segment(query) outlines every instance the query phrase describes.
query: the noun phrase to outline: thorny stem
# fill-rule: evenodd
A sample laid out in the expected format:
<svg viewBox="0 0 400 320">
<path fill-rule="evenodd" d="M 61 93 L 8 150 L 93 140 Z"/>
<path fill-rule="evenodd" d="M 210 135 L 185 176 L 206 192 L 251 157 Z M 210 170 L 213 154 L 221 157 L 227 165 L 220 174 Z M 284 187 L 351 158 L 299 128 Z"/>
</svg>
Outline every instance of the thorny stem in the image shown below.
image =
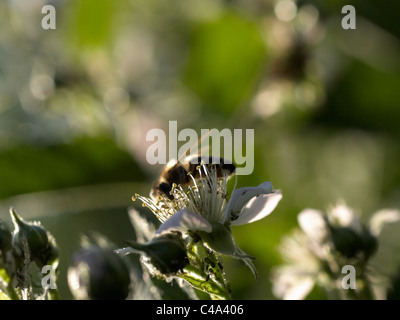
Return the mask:
<svg viewBox="0 0 400 320">
<path fill-rule="evenodd" d="M 178 276 L 185 280 L 196 289 L 208 293 L 213 300 L 227 300 L 231 299 L 229 286 L 226 279 L 225 279 L 221 264 L 216 254 L 206 249 L 200 239 L 197 243 L 190 241 L 187 247 L 187 252 L 190 263 L 183 270 Z"/>
<path fill-rule="evenodd" d="M 23 268 L 21 276 L 23 277 L 22 280 L 22 299 L 24 300 L 28 300 L 30 296 L 31 290 L 31 282 L 29 270 L 30 266 L 30 261 L 31 259 L 29 246 L 25 233 L 22 233 L 22 239 L 23 249 L 24 255 Z"/>
<path fill-rule="evenodd" d="M 36 295 L 32 295 L 32 284 L 30 272 L 31 256 L 28 242 L 25 233 L 22 233 L 22 239 L 24 259 L 22 264 L 16 274 L 17 281 L 18 281 L 20 286 L 20 290 L 15 290 L 13 284 L 12 277 L 10 277 L 5 269 L 0 269 L 0 290 L 7 296 L 12 300 L 28 300 L 36 298 Z M 43 298 L 46 298 L 50 300 L 59 300 L 59 294 L 57 289 L 53 289 L 45 290 L 43 295 L 39 295 Z"/>
</svg>

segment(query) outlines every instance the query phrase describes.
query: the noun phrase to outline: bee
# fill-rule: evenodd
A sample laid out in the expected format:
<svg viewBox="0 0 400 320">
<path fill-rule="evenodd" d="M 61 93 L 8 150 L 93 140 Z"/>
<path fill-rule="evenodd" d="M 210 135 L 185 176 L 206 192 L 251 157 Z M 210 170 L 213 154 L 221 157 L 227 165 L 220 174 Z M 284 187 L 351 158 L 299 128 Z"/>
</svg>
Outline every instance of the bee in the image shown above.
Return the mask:
<svg viewBox="0 0 400 320">
<path fill-rule="evenodd" d="M 236 166 L 222 158 L 217 158 L 210 156 L 204 156 L 196 155 L 187 157 L 182 160 L 171 160 L 164 168 L 156 182 L 154 184 L 150 194 L 153 199 L 155 199 L 160 196 L 165 196 L 173 201 L 174 196 L 170 193 L 174 184 L 184 187 L 193 184 L 193 181 L 189 174 L 191 174 L 194 179 L 200 178 L 200 173 L 197 169 L 200 164 L 204 162 L 206 167 L 210 170 L 213 165 L 216 169 L 217 177 L 223 177 L 224 172 L 229 176 L 233 175 L 236 169 Z M 201 169 L 202 174 L 204 174 L 204 169 Z"/>
</svg>

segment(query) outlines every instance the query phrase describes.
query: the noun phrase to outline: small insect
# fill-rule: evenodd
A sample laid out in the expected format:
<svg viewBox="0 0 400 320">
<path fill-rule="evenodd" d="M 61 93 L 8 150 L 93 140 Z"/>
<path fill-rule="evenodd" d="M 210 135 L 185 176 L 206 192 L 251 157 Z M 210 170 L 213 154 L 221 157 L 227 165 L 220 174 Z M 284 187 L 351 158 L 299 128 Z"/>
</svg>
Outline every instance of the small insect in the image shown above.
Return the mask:
<svg viewBox="0 0 400 320">
<path fill-rule="evenodd" d="M 164 168 L 156 182 L 154 184 L 151 193 L 151 197 L 156 198 L 159 196 L 165 196 L 172 200 L 174 196 L 170 194 L 174 184 L 184 187 L 193 184 L 193 179 L 188 175 L 191 174 L 194 179 L 200 178 L 198 167 L 202 162 L 206 163 L 205 165 L 209 170 L 214 165 L 216 169 L 217 177 L 223 177 L 224 173 L 230 176 L 234 174 L 236 167 L 234 164 L 228 163 L 224 158 L 217 158 L 210 156 L 204 156 L 196 155 L 187 157 L 183 160 L 171 160 Z M 201 170 L 203 175 L 205 173 Z"/>
</svg>

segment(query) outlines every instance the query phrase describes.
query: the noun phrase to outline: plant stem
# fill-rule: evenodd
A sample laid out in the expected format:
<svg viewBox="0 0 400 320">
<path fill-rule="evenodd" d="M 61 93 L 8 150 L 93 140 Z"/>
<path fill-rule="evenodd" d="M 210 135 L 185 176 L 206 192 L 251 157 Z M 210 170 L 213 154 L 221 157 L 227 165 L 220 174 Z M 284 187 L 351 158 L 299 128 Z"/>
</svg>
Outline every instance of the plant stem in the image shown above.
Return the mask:
<svg viewBox="0 0 400 320">
<path fill-rule="evenodd" d="M 183 273 L 179 275 L 182 278 L 195 288 L 201 291 L 208 293 L 212 299 L 220 299 L 224 300 L 231 299 L 229 287 L 223 273 L 221 264 L 216 254 L 206 249 L 201 241 L 196 243 L 190 242 L 187 248 L 190 263 L 184 268 Z"/>
<path fill-rule="evenodd" d="M 60 300 L 59 294 L 57 289 L 50 289 L 48 293 L 49 300 Z"/>
<path fill-rule="evenodd" d="M 184 273 L 179 276 L 191 284 L 194 288 L 209 294 L 211 298 L 222 300 L 227 300 L 230 298 L 228 293 L 221 287 L 216 283 L 210 279 L 207 279 L 207 276 L 200 270 L 196 268 L 191 266 L 184 267 Z"/>
</svg>

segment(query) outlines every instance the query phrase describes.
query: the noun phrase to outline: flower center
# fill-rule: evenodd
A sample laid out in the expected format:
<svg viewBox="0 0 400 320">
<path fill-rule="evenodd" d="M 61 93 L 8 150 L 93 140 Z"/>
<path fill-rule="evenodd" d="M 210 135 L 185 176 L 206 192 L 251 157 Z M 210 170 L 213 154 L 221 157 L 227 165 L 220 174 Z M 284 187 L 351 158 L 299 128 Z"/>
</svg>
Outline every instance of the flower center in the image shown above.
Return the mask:
<svg viewBox="0 0 400 320">
<path fill-rule="evenodd" d="M 162 223 L 164 222 L 174 214 L 180 210 L 186 208 L 195 213 L 203 217 L 211 223 L 216 223 L 222 221 L 224 216 L 224 212 L 227 202 L 227 181 L 230 175 L 223 170 L 220 170 L 220 178 L 218 175 L 217 168 L 214 164 L 206 165 L 203 163 L 196 168 L 198 175 L 190 173 L 188 174 L 192 180 L 193 184 L 186 187 L 179 185 L 173 184 L 171 192 L 173 196 L 172 200 L 165 196 L 158 200 L 154 200 L 137 194 L 132 198 L 135 202 L 136 198 L 142 201 L 144 206 L 150 209 Z"/>
</svg>

